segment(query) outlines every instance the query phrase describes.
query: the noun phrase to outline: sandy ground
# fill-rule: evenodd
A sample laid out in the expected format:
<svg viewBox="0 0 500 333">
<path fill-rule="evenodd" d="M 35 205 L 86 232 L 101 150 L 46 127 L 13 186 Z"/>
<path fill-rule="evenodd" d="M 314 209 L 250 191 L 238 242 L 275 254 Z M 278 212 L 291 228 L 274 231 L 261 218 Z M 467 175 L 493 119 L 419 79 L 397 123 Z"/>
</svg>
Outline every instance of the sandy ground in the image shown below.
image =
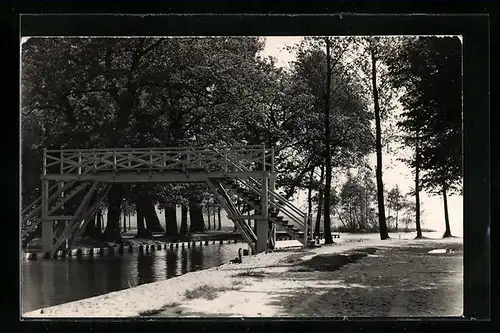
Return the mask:
<svg viewBox="0 0 500 333">
<path fill-rule="evenodd" d="M 287 248 L 280 251 L 243 258 L 243 264 L 227 264 L 214 268 L 190 273 L 174 278 L 108 294 L 34 311 L 24 314 L 23 318 L 72 317 L 135 317 L 139 316 L 182 317 L 229 317 L 264 317 L 287 316 L 330 317 L 347 316 L 351 317 L 388 316 L 461 316 L 463 305 L 463 258 L 461 237 L 442 240 L 367 240 L 303 250 Z M 453 249 L 451 253 L 427 253 L 434 249 Z M 283 247 L 295 245 L 295 241 L 282 241 L 277 244 Z"/>
</svg>

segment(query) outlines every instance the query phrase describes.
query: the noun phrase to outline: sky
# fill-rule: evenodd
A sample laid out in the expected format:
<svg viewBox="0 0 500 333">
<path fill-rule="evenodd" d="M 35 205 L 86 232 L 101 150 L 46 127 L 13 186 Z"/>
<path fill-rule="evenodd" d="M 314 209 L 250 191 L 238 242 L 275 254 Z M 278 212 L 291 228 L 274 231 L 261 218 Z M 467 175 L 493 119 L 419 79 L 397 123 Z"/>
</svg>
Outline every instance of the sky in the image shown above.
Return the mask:
<svg viewBox="0 0 500 333">
<path fill-rule="evenodd" d="M 407 193 L 414 182 L 410 169 L 403 163 L 397 161 L 398 155 L 384 153 L 383 160 L 384 165 L 383 175 L 384 185 L 386 189 L 390 189 L 397 184 L 403 193 Z M 444 232 L 444 209 L 442 196 L 429 195 L 423 191 L 419 194 L 423 211 L 422 218 L 422 227 Z M 283 67 L 287 67 L 289 63 L 295 59 L 293 54 L 284 49 L 285 46 L 290 46 L 300 42 L 302 37 L 293 36 L 289 37 L 266 37 L 265 46 L 261 56 L 273 56 L 278 60 L 277 65 Z M 462 196 L 448 196 L 448 206 L 451 231 L 453 235 L 459 236 L 463 236 L 463 200 Z M 303 191 L 294 197 L 297 205 L 305 207 L 306 197 L 306 193 Z M 374 153 L 369 156 L 370 165 L 375 168 L 376 163 L 376 157 Z"/>
</svg>

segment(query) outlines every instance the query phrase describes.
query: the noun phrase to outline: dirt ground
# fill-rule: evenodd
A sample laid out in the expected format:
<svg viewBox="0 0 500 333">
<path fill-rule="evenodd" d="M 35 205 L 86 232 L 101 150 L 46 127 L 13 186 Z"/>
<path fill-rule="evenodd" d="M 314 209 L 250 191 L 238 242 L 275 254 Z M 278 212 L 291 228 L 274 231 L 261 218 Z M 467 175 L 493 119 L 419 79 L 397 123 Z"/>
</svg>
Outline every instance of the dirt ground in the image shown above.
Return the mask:
<svg viewBox="0 0 500 333">
<path fill-rule="evenodd" d="M 390 317 L 434 316 L 461 316 L 463 311 L 463 254 L 461 245 L 447 246 L 455 249 L 453 253 L 439 254 L 427 254 L 434 248 L 441 248 L 442 244 L 431 245 L 426 243 L 425 246 L 405 248 L 379 248 L 376 252 L 332 272 L 296 273 L 288 273 L 296 279 L 319 279 L 326 288 L 309 288 L 301 293 L 282 295 L 278 301 L 285 307 L 287 314 L 295 316 L 356 316 L 369 317 L 373 316 Z M 328 289 L 329 281 L 340 280 L 341 286 Z"/>
<path fill-rule="evenodd" d="M 225 297 L 230 301 L 239 297 L 238 293 L 245 294 L 259 292 L 259 285 L 264 286 L 266 279 L 278 279 L 303 284 L 303 288 L 268 290 L 267 306 L 279 309 L 276 315 L 282 316 L 329 317 L 411 317 L 416 316 L 433 317 L 462 315 L 463 307 L 463 251 L 462 244 L 449 244 L 427 242 L 410 247 L 381 247 L 360 249 L 346 253 L 318 255 L 310 259 L 301 262 L 291 259 L 289 268 L 286 272 L 274 273 L 252 272 L 241 274 L 240 278 L 251 286 L 232 292 L 231 297 Z M 159 310 L 154 316 L 171 317 L 198 316 L 228 316 L 228 313 L 202 313 L 194 311 L 189 305 L 191 301 Z M 452 253 L 428 254 L 429 251 L 438 248 L 450 248 Z"/>
</svg>

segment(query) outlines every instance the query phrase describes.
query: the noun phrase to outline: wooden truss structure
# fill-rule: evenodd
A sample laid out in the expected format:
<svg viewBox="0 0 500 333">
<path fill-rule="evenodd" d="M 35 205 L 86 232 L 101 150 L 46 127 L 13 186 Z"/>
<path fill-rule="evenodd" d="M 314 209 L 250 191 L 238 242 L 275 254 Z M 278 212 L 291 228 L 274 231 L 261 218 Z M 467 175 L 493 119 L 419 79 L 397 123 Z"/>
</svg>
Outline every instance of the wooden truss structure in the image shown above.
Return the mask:
<svg viewBox="0 0 500 333">
<path fill-rule="evenodd" d="M 43 150 L 42 196 L 22 211 L 22 240 L 27 243 L 41 227 L 42 241 L 42 251 L 51 257 L 59 249 L 70 250 L 84 229 L 89 216 L 93 215 L 102 203 L 113 183 L 133 183 L 204 182 L 210 187 L 219 203 L 225 210 L 255 254 L 274 247 L 276 228 L 284 230 L 292 237 L 306 246 L 312 241 L 312 234 L 308 227 L 311 218 L 275 191 L 274 150 L 259 146 L 237 146 L 235 147 L 189 147 L 53 150 Z M 257 214 L 244 216 L 235 203 L 238 198 Z M 250 226 L 250 220 L 255 220 L 256 224 L 255 232 Z"/>
</svg>

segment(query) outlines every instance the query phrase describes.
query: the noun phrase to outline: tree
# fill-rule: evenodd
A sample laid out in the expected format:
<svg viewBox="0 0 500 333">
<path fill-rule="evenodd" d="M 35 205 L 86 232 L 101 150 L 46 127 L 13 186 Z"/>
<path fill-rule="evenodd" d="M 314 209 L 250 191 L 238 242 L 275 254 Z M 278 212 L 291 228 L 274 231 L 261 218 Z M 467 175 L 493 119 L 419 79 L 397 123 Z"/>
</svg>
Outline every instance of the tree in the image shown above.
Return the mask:
<svg viewBox="0 0 500 333">
<path fill-rule="evenodd" d="M 384 49 L 388 45 L 378 38 L 369 38 L 367 41 L 367 51 L 369 54 L 371 66 L 370 75 L 372 87 L 372 95 L 375 119 L 376 137 L 376 156 L 377 160 L 376 169 L 377 196 L 378 208 L 379 228 L 380 236 L 382 240 L 389 238 L 386 221 L 384 202 L 384 187 L 382 169 L 383 165 L 382 156 L 382 112 L 380 104 L 380 88 L 377 84 L 377 79 L 381 77 L 379 62 L 384 56 Z"/>
<path fill-rule="evenodd" d="M 387 196 L 388 204 L 389 207 L 395 212 L 396 216 L 395 220 L 395 224 L 396 232 L 398 229 L 398 222 L 399 212 L 404 208 L 405 204 L 406 201 L 404 197 L 401 193 L 398 186 L 396 184 L 389 192 Z"/>
<path fill-rule="evenodd" d="M 332 69 L 331 66 L 331 57 L 330 38 L 325 38 L 326 50 L 326 80 L 324 97 L 325 111 L 324 115 L 325 129 L 325 164 L 326 170 L 325 181 L 326 181 L 324 193 L 324 220 L 325 244 L 332 244 L 333 242 L 331 231 L 331 217 L 330 212 L 331 206 L 330 206 L 332 171 L 332 159 L 330 145 L 330 130 L 331 132 L 330 123 L 330 104 L 331 82 Z"/>
<path fill-rule="evenodd" d="M 218 229 L 220 232 L 221 228 L 221 207 L 219 204 L 217 207 L 218 223 Z"/>
<path fill-rule="evenodd" d="M 341 230 L 345 231 L 354 232 L 364 230 L 373 230 L 371 207 L 373 200 L 376 196 L 375 186 L 371 177 L 369 169 L 363 167 L 358 169 L 356 175 L 349 171 L 347 173 L 347 178 L 345 182 L 342 186 L 338 197 L 333 191 L 332 195 L 335 199 L 333 208 L 336 212 L 342 225 Z"/>
<path fill-rule="evenodd" d="M 298 125 L 296 131 L 299 139 L 295 146 L 297 152 L 300 174 L 295 179 L 299 181 L 313 169 L 324 166 L 324 184 L 322 176 L 318 184 L 323 198 L 320 202 L 324 212 L 324 220 L 325 242 L 330 244 L 334 242 L 331 236 L 331 195 L 333 167 L 337 167 L 350 164 L 355 164 L 372 149 L 373 138 L 369 126 L 370 116 L 363 98 L 362 86 L 350 77 L 351 65 L 347 52 L 352 42 L 352 39 L 328 38 L 306 38 L 297 50 L 297 59 L 294 64 L 295 77 L 294 82 L 300 87 L 296 91 L 302 91 L 301 100 L 304 106 L 297 120 Z M 291 188 L 299 183 L 295 181 Z"/>
<path fill-rule="evenodd" d="M 362 212 L 364 189 L 359 182 L 359 178 L 354 176 L 350 173 L 348 173 L 346 182 L 343 185 L 340 194 L 341 209 L 338 213 L 339 218 L 346 231 L 353 232 L 362 229 L 361 220 L 361 212 Z"/>
<path fill-rule="evenodd" d="M 403 115 L 404 119 L 400 125 L 415 138 L 414 142 L 416 150 L 414 164 L 417 169 L 416 176 L 416 195 L 420 185 L 431 193 L 440 193 L 443 197 L 445 222 L 446 230 L 443 237 L 451 236 L 448 213 L 447 198 L 447 192 L 461 192 L 462 137 L 461 132 L 462 123 L 461 74 L 461 43 L 458 38 L 448 37 L 420 37 L 405 39 L 399 49 L 390 60 L 391 75 L 395 84 L 402 88 L 404 93 L 400 99 L 406 111 Z M 418 184 L 418 173 L 421 169 L 425 173 L 421 178 L 421 184 Z"/>
<path fill-rule="evenodd" d="M 226 135 L 221 135 L 239 115 L 233 112 L 226 118 L 227 110 L 236 110 L 243 97 L 252 94 L 251 88 L 259 85 L 251 73 L 258 73 L 260 68 L 254 55 L 264 46 L 259 38 L 147 38 L 115 39 L 88 38 L 84 39 L 31 39 L 23 45 L 23 120 L 32 119 L 34 124 L 38 123 L 43 136 L 37 147 L 61 148 L 145 147 L 172 146 L 215 142 Z M 105 239 L 112 240 L 120 238 L 120 205 L 127 193 L 123 186 L 113 185 L 108 195 L 108 221 L 105 233 Z M 22 187 L 34 193 L 40 185 Z M 155 198 L 151 197 L 149 206 L 148 212 Z M 25 178 L 27 183 L 37 181 Z M 206 131 L 209 123 L 211 131 Z"/>
</svg>

